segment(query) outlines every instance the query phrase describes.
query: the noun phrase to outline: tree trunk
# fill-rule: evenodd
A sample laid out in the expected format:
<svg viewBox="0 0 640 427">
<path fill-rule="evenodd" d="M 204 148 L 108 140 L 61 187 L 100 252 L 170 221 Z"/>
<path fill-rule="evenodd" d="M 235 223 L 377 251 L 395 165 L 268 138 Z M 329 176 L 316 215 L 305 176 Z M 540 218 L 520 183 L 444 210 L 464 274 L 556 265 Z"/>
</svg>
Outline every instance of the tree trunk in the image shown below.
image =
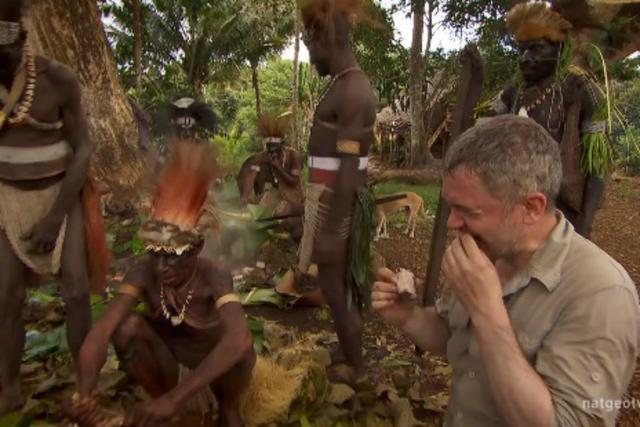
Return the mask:
<svg viewBox="0 0 640 427">
<path fill-rule="evenodd" d="M 427 3 L 427 37 L 425 51 L 425 62 L 428 61 L 433 39 L 434 23 L 434 14 L 436 7 L 436 0 L 427 0 L 426 5 Z"/>
<path fill-rule="evenodd" d="M 299 101 L 298 97 L 299 89 L 299 62 L 300 40 L 300 23 L 299 14 L 295 12 L 295 34 L 294 49 L 293 72 L 291 110 L 292 113 L 291 117 L 293 144 L 292 144 L 295 149 L 300 150 L 301 146 L 300 141 L 300 137 L 298 129 L 298 105 Z"/>
<path fill-rule="evenodd" d="M 259 117 L 262 111 L 261 106 L 261 99 L 259 83 L 258 64 L 259 63 L 251 61 L 252 80 L 252 84 L 255 94 L 256 104 L 256 108 L 257 116 Z"/>
<path fill-rule="evenodd" d="M 424 65 L 423 61 L 422 47 L 424 24 L 425 0 L 418 0 L 414 3 L 413 12 L 413 31 L 410 64 L 410 91 L 411 113 L 411 125 L 410 164 L 413 165 L 420 163 L 421 151 L 422 142 L 424 138 L 424 126 L 423 119 L 424 115 L 423 98 Z"/>
<path fill-rule="evenodd" d="M 83 108 L 88 120 L 91 140 L 94 146 L 92 165 L 99 179 L 110 185 L 113 189 L 128 190 L 132 189 L 141 177 L 143 170 L 143 161 L 138 145 L 138 131 L 129 102 L 118 78 L 115 63 L 101 22 L 98 8 L 95 0 L 41 0 L 32 3 L 29 21 L 26 27 L 31 29 L 30 40 L 36 51 L 70 67 L 75 73 L 82 87 L 82 100 Z"/>
<path fill-rule="evenodd" d="M 436 0 L 427 0 L 427 37 L 425 51 L 424 50 L 423 68 L 428 63 L 434 34 L 434 15 L 436 7 Z M 418 153 L 419 159 L 418 163 L 425 162 L 429 164 L 433 162 L 434 158 L 431 152 L 431 147 L 428 142 L 431 138 L 431 132 L 435 131 L 428 120 L 429 125 L 425 126 L 425 113 L 431 113 L 431 111 L 424 111 L 422 120 L 423 126 L 423 139 L 429 135 L 429 139 L 425 141 L 425 145 L 421 145 Z M 431 99 L 435 98 L 433 92 L 428 93 L 427 99 Z M 433 90 L 433 86 L 427 89 L 429 91 Z M 429 105 L 426 109 L 430 110 Z"/>
<path fill-rule="evenodd" d="M 142 87 L 142 67 L 141 63 L 142 55 L 142 45 L 141 22 L 141 0 L 132 0 L 133 16 L 134 49 L 135 86 L 137 94 L 140 94 Z"/>
</svg>

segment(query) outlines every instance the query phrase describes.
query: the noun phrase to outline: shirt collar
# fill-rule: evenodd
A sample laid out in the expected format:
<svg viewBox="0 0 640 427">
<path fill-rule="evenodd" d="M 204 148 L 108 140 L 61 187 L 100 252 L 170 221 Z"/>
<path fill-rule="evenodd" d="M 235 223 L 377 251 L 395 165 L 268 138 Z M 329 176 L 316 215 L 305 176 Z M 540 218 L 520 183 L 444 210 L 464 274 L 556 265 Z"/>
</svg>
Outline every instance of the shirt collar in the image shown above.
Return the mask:
<svg viewBox="0 0 640 427">
<path fill-rule="evenodd" d="M 534 279 L 538 281 L 551 293 L 560 283 L 562 266 L 569 249 L 570 244 L 574 229 L 570 223 L 558 209 L 555 214 L 558 219 L 558 222 L 543 245 L 535 252 L 524 271 L 513 278 L 503 287 L 503 297 L 514 293 L 526 286 Z"/>
</svg>

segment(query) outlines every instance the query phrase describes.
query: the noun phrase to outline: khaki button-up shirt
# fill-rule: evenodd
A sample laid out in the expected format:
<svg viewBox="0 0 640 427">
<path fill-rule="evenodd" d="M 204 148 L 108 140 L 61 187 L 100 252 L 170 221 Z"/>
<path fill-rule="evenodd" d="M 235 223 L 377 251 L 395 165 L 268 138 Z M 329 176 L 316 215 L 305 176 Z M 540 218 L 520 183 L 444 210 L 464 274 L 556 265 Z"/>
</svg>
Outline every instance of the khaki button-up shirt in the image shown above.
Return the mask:
<svg viewBox="0 0 640 427">
<path fill-rule="evenodd" d="M 547 241 L 534 255 L 524 272 L 503 285 L 503 297 L 516 335 L 524 355 L 544 381 L 553 399 L 554 412 L 553 421 L 557 426 L 613 426 L 620 407 L 625 404 L 621 399 L 633 375 L 639 350 L 640 336 L 640 311 L 635 286 L 623 267 L 595 245 L 577 234 L 570 223 L 558 213 L 560 220 Z M 445 425 L 452 427 L 476 427 L 506 425 L 493 398 L 480 353 L 476 333 L 468 315 L 461 303 L 450 295 L 438 303 L 437 309 L 450 328 L 450 338 L 447 345 L 447 357 L 453 368 L 453 378 Z"/>
</svg>

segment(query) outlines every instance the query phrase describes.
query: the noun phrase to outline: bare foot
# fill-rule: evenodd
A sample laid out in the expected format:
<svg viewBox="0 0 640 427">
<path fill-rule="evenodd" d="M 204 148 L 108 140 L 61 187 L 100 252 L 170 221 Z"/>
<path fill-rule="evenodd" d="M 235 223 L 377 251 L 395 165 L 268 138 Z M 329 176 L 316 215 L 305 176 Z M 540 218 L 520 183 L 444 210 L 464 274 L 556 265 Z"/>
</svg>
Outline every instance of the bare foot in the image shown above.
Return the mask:
<svg viewBox="0 0 640 427">
<path fill-rule="evenodd" d="M 0 390 L 0 418 L 10 413 L 20 409 L 24 405 L 25 401 L 23 397 L 19 388 L 13 392 L 5 392 L 5 390 Z"/>
</svg>

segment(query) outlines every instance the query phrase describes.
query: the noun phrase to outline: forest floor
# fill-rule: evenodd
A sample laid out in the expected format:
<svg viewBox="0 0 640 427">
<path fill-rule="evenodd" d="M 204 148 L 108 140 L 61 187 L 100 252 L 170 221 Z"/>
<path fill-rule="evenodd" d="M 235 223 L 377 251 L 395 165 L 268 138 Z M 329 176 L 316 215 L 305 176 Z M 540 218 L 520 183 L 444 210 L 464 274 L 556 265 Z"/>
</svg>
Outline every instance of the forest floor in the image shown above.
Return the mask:
<svg viewBox="0 0 640 427">
<path fill-rule="evenodd" d="M 364 349 L 370 384 L 359 387 L 348 385 L 348 372 L 325 361 L 319 365 L 331 380 L 302 387 L 288 414 L 270 425 L 331 427 L 336 426 L 392 426 L 403 427 L 440 425 L 447 403 L 451 369 L 444 359 L 427 354 L 419 355 L 412 344 L 395 329 L 384 324 L 375 315 L 366 314 L 364 326 Z M 51 284 L 31 293 L 24 315 L 28 328 L 27 350 L 21 372 L 28 403 L 23 412 L 0 419 L 0 427 L 65 425 L 61 418 L 60 401 L 73 390 L 75 378 L 65 341 L 63 320 L 64 308 L 56 296 L 55 285 Z M 247 312 L 252 320 L 254 335 L 263 355 L 267 357 L 301 342 L 312 343 L 315 353 L 328 355 L 328 351 L 336 348 L 337 343 L 330 314 L 326 307 L 296 307 L 283 309 L 282 301 L 269 294 L 258 299 L 255 291 L 243 294 Z M 636 284 L 640 284 L 640 178 L 620 178 L 608 182 L 607 197 L 594 225 L 593 240 L 625 267 Z M 396 219 L 390 227 L 390 238 L 375 243 L 376 250 L 389 268 L 407 268 L 420 277 L 425 274 L 433 217 L 422 218 L 413 240 L 401 233 L 404 222 Z M 114 414 L 123 414 L 144 397 L 141 390 L 130 383 L 118 366 L 117 357 L 111 352 L 101 377 L 98 393 L 107 409 Z M 135 220 L 110 221 L 113 248 L 117 255 L 112 278 L 113 284 L 121 280 L 123 272 L 133 260 L 132 252 L 140 251 L 131 235 L 137 225 Z M 622 409 L 618 427 L 640 426 L 640 407 Z M 624 398 L 629 401 L 640 402 L 640 369 L 638 369 Z M 427 207 L 432 214 L 436 209 L 437 187 L 432 185 L 419 191 L 427 201 Z M 94 318 L 98 318 L 104 309 L 104 301 L 94 298 Z M 235 277 L 250 276 L 251 270 L 235 264 Z M 396 184 L 380 189 L 380 194 L 396 191 Z M 181 426 L 198 425 L 181 422 Z"/>
</svg>

